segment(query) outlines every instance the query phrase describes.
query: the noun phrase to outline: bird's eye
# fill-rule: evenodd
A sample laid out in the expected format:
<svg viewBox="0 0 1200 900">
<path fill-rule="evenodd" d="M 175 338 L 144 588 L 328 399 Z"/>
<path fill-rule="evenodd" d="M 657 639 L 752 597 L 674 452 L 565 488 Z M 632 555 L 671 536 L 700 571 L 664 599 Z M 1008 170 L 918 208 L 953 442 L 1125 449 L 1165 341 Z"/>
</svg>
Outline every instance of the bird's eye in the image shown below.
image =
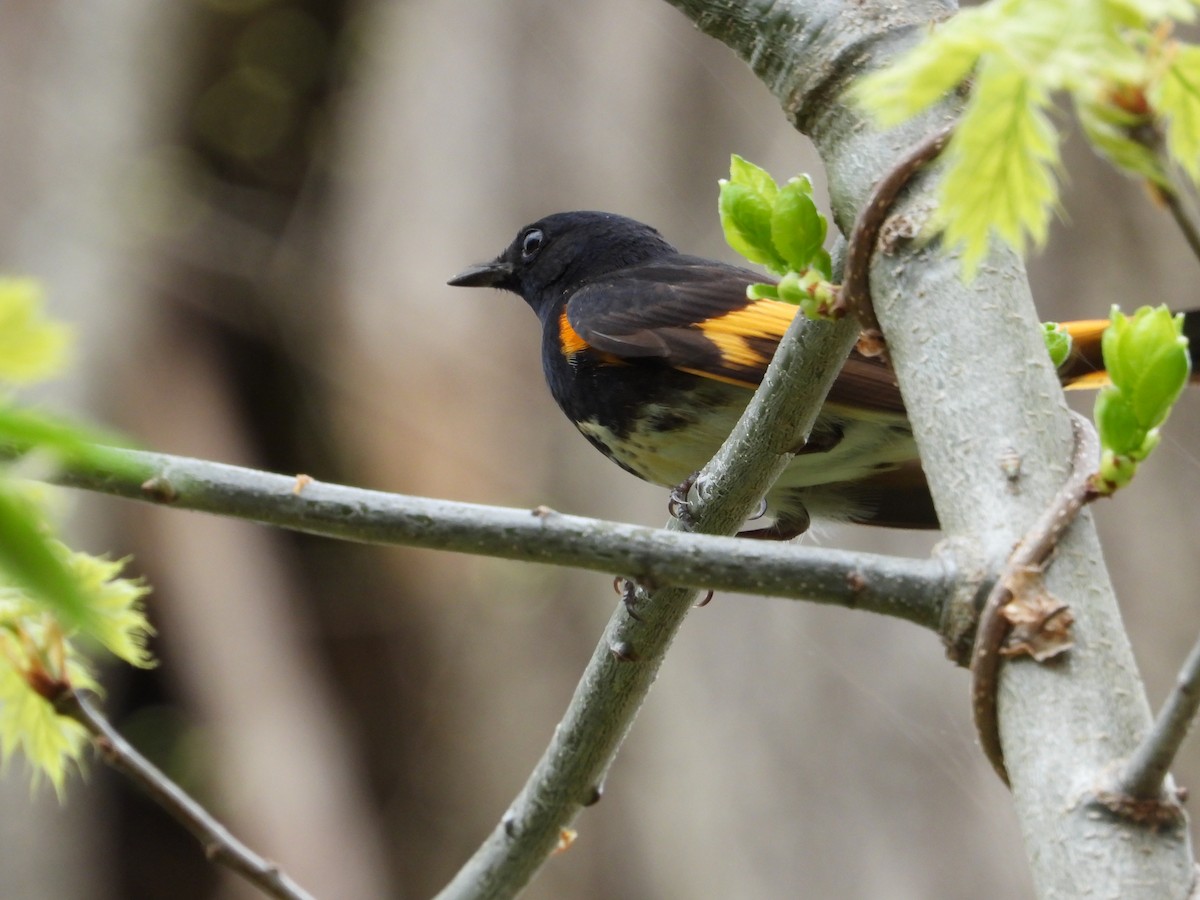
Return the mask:
<svg viewBox="0 0 1200 900">
<path fill-rule="evenodd" d="M 527 262 L 534 257 L 542 247 L 544 240 L 544 236 L 542 230 L 534 229 L 526 233 L 522 241 L 522 259 Z"/>
</svg>

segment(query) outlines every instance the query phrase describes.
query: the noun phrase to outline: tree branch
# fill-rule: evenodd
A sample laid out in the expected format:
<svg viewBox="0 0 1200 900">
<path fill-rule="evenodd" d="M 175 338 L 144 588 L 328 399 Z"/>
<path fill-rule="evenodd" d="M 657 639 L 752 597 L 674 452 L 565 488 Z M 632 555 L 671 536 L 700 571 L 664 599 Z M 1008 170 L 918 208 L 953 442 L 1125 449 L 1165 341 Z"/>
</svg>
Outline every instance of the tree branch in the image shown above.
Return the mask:
<svg viewBox="0 0 1200 900">
<path fill-rule="evenodd" d="M 1176 223 L 1194 256 L 1200 261 L 1200 232 L 1185 206 L 1183 198 L 1180 192 L 1174 189 L 1160 189 L 1159 193 Z"/>
<path fill-rule="evenodd" d="M 1200 708 L 1200 639 L 1191 650 L 1152 728 L 1134 752 L 1118 778 L 1119 791 L 1135 800 L 1157 801 L 1162 796 L 1164 780 Z"/>
<path fill-rule="evenodd" d="M 556 847 L 580 809 L 600 799 L 603 779 L 656 674 L 670 643 L 697 595 L 693 590 L 670 588 L 639 593 L 636 618 L 622 605 L 617 608 L 548 747 L 525 786 L 491 834 L 438 897 L 442 898 L 509 897 L 517 893 Z M 852 322 L 809 322 L 798 316 L 781 342 L 763 382 L 731 436 L 697 478 L 689 499 L 688 520 L 695 531 L 732 533 L 754 509 L 811 428 L 825 395 L 857 336 Z M 686 527 L 675 518 L 667 526 L 674 531 Z"/>
<path fill-rule="evenodd" d="M 166 454 L 95 446 L 87 458 L 70 462 L 53 478 L 59 484 L 177 508 L 231 516 L 311 534 L 366 543 L 420 547 L 573 567 L 625 576 L 647 586 L 672 585 L 785 597 L 854 608 L 901 618 L 936 631 L 947 603 L 957 588 L 956 566 L 949 553 L 922 560 L 654 529 L 569 515 L 542 508 L 526 510 L 432 499 L 361 489 Z"/>
<path fill-rule="evenodd" d="M 268 895 L 286 900 L 313 900 L 312 896 L 297 884 L 275 864 L 263 858 L 235 837 L 202 806 L 134 749 L 78 691 L 67 686 L 52 701 L 58 713 L 79 723 L 92 737 L 101 757 L 106 763 L 141 787 L 153 800 L 186 828 L 201 844 L 207 857 L 241 876 Z"/>
</svg>

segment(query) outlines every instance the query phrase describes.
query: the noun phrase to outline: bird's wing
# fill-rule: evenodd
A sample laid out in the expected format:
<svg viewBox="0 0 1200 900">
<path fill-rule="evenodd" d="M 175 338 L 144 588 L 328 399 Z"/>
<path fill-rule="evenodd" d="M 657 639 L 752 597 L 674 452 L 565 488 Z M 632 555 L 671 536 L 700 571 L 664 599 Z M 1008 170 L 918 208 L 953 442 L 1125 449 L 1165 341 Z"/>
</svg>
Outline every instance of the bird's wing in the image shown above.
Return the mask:
<svg viewBox="0 0 1200 900">
<path fill-rule="evenodd" d="M 698 258 L 680 255 L 636 265 L 595 281 L 576 291 L 567 303 L 561 323 L 563 346 L 588 346 L 627 362 L 657 359 L 675 368 L 701 376 L 752 388 L 759 384 L 780 340 L 796 314 L 797 307 L 780 301 L 747 299 L 746 286 L 769 279 L 753 271 Z M 892 371 L 884 362 L 852 353 L 829 395 L 830 402 L 892 412 L 903 412 L 903 405 Z"/>
</svg>

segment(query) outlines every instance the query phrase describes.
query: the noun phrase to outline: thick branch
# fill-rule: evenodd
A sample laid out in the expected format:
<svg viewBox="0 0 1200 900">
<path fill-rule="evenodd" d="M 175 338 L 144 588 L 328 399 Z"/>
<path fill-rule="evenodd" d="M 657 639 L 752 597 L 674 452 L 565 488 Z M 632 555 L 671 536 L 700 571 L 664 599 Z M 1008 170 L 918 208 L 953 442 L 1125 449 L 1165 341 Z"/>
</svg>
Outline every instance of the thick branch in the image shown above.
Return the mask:
<svg viewBox="0 0 1200 900">
<path fill-rule="evenodd" d="M 871 291 L 943 528 L 953 540 L 969 543 L 994 570 L 1053 497 L 1066 475 L 1072 440 L 1067 408 L 1044 350 L 1023 264 L 1011 253 L 994 250 L 971 285 L 963 284 L 958 259 L 941 252 L 929 233 L 939 170 L 936 164 L 923 171 L 901 198 L 872 267 Z M 1001 738 L 1037 889 L 1042 896 L 1113 895 L 1153 898 L 1184 895 L 1193 877 L 1187 833 L 1172 841 L 1116 817 L 1099 820 L 1077 800 L 1100 783 L 1109 767 L 1130 754 L 1151 723 L 1149 710 L 1089 516 L 1086 510 L 1060 546 L 1046 575 L 1046 587 L 1073 611 L 1075 644 L 1065 664 L 1041 665 L 1026 659 L 1009 661 L 1001 670 L 999 704 Z M 745 59 L 776 95 L 788 116 L 813 139 L 826 165 L 835 219 L 846 232 L 875 184 L 905 152 L 957 116 L 956 98 L 895 130 L 882 133 L 844 96 L 848 84 L 917 42 L 930 21 L 951 12 L 948 4 L 883 0 L 670 0 L 704 29 Z"/>
<path fill-rule="evenodd" d="M 623 575 L 646 585 L 673 585 L 787 597 L 855 608 L 902 618 L 935 630 L 956 584 L 949 556 L 919 560 L 647 528 L 557 513 L 547 509 L 523 510 L 408 496 L 343 486 L 166 454 L 96 447 L 89 460 L 72 463 L 56 477 L 61 484 L 179 508 L 232 516 L 307 533 L 361 542 L 430 548 L 567 566 Z"/>
</svg>

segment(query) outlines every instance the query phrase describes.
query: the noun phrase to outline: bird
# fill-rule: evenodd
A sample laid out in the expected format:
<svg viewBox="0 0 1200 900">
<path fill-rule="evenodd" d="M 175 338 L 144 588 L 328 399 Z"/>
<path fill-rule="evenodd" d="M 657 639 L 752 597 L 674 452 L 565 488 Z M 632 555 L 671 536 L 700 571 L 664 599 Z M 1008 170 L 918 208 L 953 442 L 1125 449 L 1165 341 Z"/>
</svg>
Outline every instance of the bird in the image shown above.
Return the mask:
<svg viewBox="0 0 1200 900">
<path fill-rule="evenodd" d="M 521 228 L 510 244 L 491 261 L 470 266 L 447 282 L 452 286 L 496 288 L 522 296 L 541 322 L 541 365 L 553 399 L 581 434 L 611 461 L 645 481 L 670 489 L 686 483 L 714 454 L 742 414 L 798 308 L 780 300 L 748 298 L 747 286 L 772 280 L 751 269 L 681 253 L 653 227 L 614 213 L 572 210 L 549 215 Z M 838 375 L 808 437 L 764 499 L 772 525 L 743 532 L 744 536 L 789 539 L 805 532 L 814 519 L 911 529 L 935 529 L 939 525 L 895 375 L 885 359 L 852 351 Z M 1065 384 L 1092 382 L 1103 368 L 1099 344 L 1107 319 L 1064 323 L 1073 340 L 1072 354 L 1059 370 Z M 1185 331 L 1194 332 L 1193 349 L 1200 343 L 1200 312 L 1185 319 Z"/>
</svg>

